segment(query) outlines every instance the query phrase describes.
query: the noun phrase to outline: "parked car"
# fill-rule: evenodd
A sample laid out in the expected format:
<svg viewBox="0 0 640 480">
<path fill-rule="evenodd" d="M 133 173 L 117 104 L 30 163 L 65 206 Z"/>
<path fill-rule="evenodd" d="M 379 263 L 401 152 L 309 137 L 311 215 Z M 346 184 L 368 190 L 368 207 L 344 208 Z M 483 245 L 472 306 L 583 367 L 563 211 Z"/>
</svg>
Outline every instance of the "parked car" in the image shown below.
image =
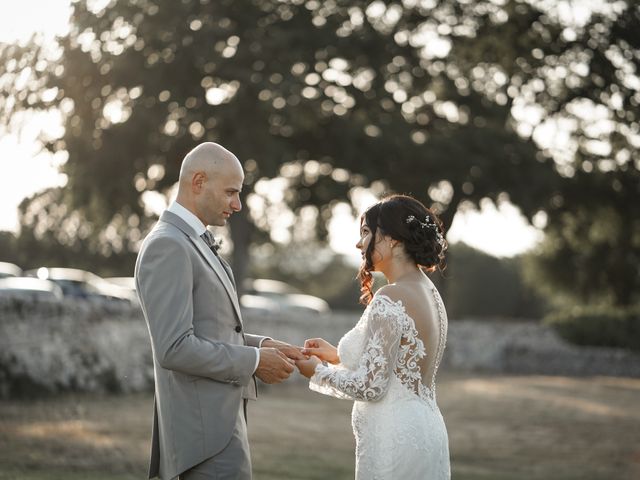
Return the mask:
<svg viewBox="0 0 640 480">
<path fill-rule="evenodd" d="M 105 277 L 104 280 L 126 290 L 131 297 L 137 301 L 137 296 L 135 282 L 135 277 Z"/>
<path fill-rule="evenodd" d="M 55 282 L 62 290 L 65 297 L 71 297 L 92 300 L 131 304 L 135 302 L 135 299 L 127 289 L 106 281 L 94 273 L 79 269 L 65 268 L 52 268 L 43 267 L 25 272 L 26 275 L 49 280 Z"/>
<path fill-rule="evenodd" d="M 62 288 L 52 281 L 30 277 L 19 277 L 8 277 L 0 278 L 0 297 L 5 298 L 16 298 L 24 300 L 62 300 L 63 296 Z"/>
<path fill-rule="evenodd" d="M 135 277 L 105 277 L 104 280 L 119 286 L 135 292 L 136 289 L 135 284 Z"/>
<path fill-rule="evenodd" d="M 17 277 L 22 276 L 22 269 L 18 266 L 12 263 L 4 262 L 0 262 L 0 278 L 13 277 Z"/>
<path fill-rule="evenodd" d="M 245 293 L 240 298 L 240 305 L 245 309 L 269 312 L 284 312 L 312 314 L 324 314 L 329 312 L 330 308 L 327 302 L 318 297 L 301 293 L 300 291 L 291 285 L 284 282 L 268 279 L 246 279 L 243 285 Z"/>
</svg>

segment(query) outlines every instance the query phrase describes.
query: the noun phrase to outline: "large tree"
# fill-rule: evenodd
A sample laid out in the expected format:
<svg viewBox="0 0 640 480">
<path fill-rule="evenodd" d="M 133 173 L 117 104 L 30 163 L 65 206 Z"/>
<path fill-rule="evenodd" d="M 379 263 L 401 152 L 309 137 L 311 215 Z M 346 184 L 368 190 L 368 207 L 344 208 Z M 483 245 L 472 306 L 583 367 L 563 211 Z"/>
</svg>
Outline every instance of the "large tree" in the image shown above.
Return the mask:
<svg viewBox="0 0 640 480">
<path fill-rule="evenodd" d="M 637 23 L 637 9 L 621 2 L 591 18 L 589 26 L 569 32 L 560 15 L 523 1 L 453 0 L 392 2 L 287 0 L 156 2 L 112 1 L 100 11 L 91 11 L 85 2 L 74 2 L 71 33 L 52 45 L 4 46 L 0 55 L 3 86 L 9 94 L 1 103 L 4 119 L 21 110 L 59 108 L 64 116 L 65 134 L 47 145 L 53 150 L 69 152 L 63 169 L 70 179 L 59 200 L 68 208 L 60 216 L 77 215 L 107 251 L 124 237 L 121 251 L 133 250 L 150 221 L 141 198 L 153 191 L 163 192 L 175 182 L 181 158 L 195 143 L 205 140 L 219 141 L 236 153 L 246 166 L 248 195 L 260 178 L 284 177 L 287 203 L 298 213 L 304 205 L 315 205 L 320 219 L 327 219 L 336 200 L 346 200 L 351 187 L 377 182 L 384 189 L 412 193 L 438 208 L 448 226 L 461 203 L 508 197 L 529 217 L 555 207 L 571 174 L 534 136 L 545 119 L 564 114 L 575 100 L 595 94 L 590 86 L 614 84 L 590 63 L 624 70 L 605 53 L 616 44 L 625 60 L 630 49 L 615 26 L 624 18 Z M 270 228 L 263 218 L 251 218 L 245 211 L 232 221 L 235 266 L 242 275 L 253 220 L 265 233 Z M 23 221 L 36 218 L 25 204 Z"/>
<path fill-rule="evenodd" d="M 528 98 L 521 99 L 523 108 L 539 110 L 532 132 L 539 146 L 555 158 L 562 187 L 552 195 L 546 210 L 545 240 L 530 260 L 530 275 L 534 283 L 573 302 L 588 303 L 605 303 L 627 306 L 640 301 L 640 137 L 640 4 L 614 2 L 603 2 L 601 11 L 595 13 L 587 20 L 562 30 L 551 48 L 534 53 L 540 58 L 532 76 Z M 540 27 L 550 37 L 554 33 Z"/>
</svg>

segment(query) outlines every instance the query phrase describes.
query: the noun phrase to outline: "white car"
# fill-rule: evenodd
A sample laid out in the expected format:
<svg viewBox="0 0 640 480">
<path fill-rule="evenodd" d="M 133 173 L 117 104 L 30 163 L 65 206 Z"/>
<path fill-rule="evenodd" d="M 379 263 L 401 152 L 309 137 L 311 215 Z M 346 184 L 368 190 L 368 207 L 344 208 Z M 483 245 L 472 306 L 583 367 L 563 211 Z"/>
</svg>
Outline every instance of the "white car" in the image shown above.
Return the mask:
<svg viewBox="0 0 640 480">
<path fill-rule="evenodd" d="M 268 312 L 282 312 L 324 314 L 330 312 L 330 307 L 326 301 L 318 297 L 301 293 L 298 289 L 284 282 L 268 279 L 247 279 L 244 284 L 245 288 L 245 292 L 240 298 L 240 304 L 244 309 Z"/>
<path fill-rule="evenodd" d="M 0 279 L 0 298 L 13 298 L 30 301 L 37 300 L 57 301 L 63 299 L 63 294 L 62 290 L 58 285 L 51 281 L 30 277 L 6 277 Z"/>
<path fill-rule="evenodd" d="M 135 294 L 132 295 L 129 290 L 109 282 L 95 274 L 84 270 L 68 268 L 54 268 L 40 267 L 42 268 L 26 271 L 26 275 L 52 281 L 59 285 L 63 292 L 64 296 L 92 300 L 131 304 L 136 304 Z"/>
<path fill-rule="evenodd" d="M 12 263 L 4 262 L 0 262 L 0 278 L 13 277 L 17 277 L 22 276 L 22 269 L 16 265 Z"/>
</svg>

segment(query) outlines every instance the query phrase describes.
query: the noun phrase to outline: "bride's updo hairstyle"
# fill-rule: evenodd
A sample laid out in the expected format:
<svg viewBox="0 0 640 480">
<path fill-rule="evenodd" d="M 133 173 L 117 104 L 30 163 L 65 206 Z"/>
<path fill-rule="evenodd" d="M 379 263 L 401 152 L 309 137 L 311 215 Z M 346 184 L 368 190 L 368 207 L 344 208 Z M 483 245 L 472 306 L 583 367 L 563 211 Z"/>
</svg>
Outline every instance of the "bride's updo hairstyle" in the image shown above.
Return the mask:
<svg viewBox="0 0 640 480">
<path fill-rule="evenodd" d="M 442 271 L 446 267 L 445 254 L 447 247 L 442 223 L 436 215 L 419 201 L 409 196 L 403 195 L 390 195 L 371 207 L 361 216 L 361 223 L 365 222 L 371 232 L 371 240 L 365 253 L 365 260 L 361 266 L 358 275 L 361 286 L 361 292 L 360 303 L 367 305 L 371 300 L 373 296 L 372 288 L 373 282 L 372 272 L 374 268 L 372 258 L 379 232 L 384 236 L 389 236 L 403 244 L 405 252 L 412 261 L 421 268 L 427 271 L 438 269 Z"/>
</svg>

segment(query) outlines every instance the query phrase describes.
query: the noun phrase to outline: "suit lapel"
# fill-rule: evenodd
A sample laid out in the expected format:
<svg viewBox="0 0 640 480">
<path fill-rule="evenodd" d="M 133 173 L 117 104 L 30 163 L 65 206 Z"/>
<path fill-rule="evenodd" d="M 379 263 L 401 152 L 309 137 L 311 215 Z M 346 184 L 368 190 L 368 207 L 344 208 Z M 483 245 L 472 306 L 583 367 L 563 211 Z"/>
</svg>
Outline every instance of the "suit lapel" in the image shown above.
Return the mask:
<svg viewBox="0 0 640 480">
<path fill-rule="evenodd" d="M 221 262 L 207 246 L 201 241 L 193 237 L 189 237 L 192 242 L 201 253 L 207 261 L 221 281 L 226 291 L 234 306 L 238 319 L 241 319 L 240 309 L 237 294 L 231 282 L 231 279 L 225 270 Z"/>
<path fill-rule="evenodd" d="M 242 318 L 238 301 L 238 297 L 234 287 L 231 281 L 231 276 L 227 274 L 221 262 L 210 249 L 196 234 L 194 230 L 185 222 L 181 218 L 169 211 L 164 211 L 159 220 L 167 222 L 175 226 L 185 233 L 191 242 L 201 254 L 212 268 L 224 287 L 234 307 L 239 322 L 242 326 Z"/>
<path fill-rule="evenodd" d="M 217 256 L 217 258 L 222 265 L 226 272 L 234 288 L 234 291 L 237 292 L 237 288 L 233 274 L 233 273 L 230 266 L 225 259 L 220 256 Z"/>
</svg>

